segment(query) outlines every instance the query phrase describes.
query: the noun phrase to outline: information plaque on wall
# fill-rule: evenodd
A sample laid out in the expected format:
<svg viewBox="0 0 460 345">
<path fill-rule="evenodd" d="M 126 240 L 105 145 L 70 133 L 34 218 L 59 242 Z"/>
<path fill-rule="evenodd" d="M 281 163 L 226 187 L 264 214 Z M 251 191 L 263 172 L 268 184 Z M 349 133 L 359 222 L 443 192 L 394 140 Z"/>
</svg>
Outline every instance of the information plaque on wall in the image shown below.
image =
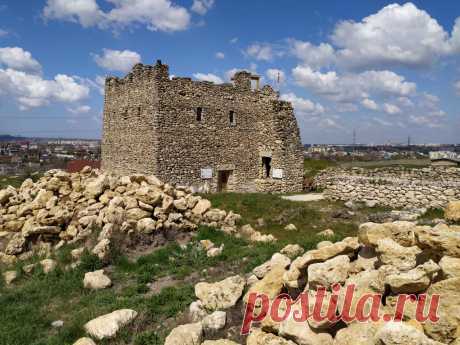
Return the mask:
<svg viewBox="0 0 460 345">
<path fill-rule="evenodd" d="M 282 179 L 283 177 L 283 173 L 284 173 L 283 169 L 273 169 L 272 177 L 276 179 Z"/>
<path fill-rule="evenodd" d="M 205 168 L 201 169 L 201 178 L 204 179 L 211 179 L 212 177 L 212 169 L 210 168 Z"/>
</svg>

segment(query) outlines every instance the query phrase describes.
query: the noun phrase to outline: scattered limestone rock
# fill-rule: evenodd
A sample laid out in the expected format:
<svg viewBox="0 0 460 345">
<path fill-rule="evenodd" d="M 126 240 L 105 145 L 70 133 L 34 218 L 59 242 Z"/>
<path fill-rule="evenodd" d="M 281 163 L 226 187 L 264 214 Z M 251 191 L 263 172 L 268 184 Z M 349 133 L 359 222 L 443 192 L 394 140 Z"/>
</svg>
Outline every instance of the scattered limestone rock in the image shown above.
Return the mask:
<svg viewBox="0 0 460 345">
<path fill-rule="evenodd" d="M 133 310 L 127 309 L 121 309 L 105 315 L 100 316 L 90 321 L 84 325 L 86 332 L 92 336 L 98 339 L 103 339 L 110 338 L 114 337 L 121 328 L 126 325 L 130 323 L 137 316 L 137 312 Z"/>
<path fill-rule="evenodd" d="M 272 267 L 279 265 L 285 268 L 289 266 L 291 262 L 290 258 L 284 255 L 279 253 L 275 253 L 270 260 L 256 267 L 252 271 L 257 278 L 261 279 L 270 271 Z"/>
<path fill-rule="evenodd" d="M 302 272 L 305 272 L 309 265 L 315 263 L 323 262 L 336 256 L 341 255 L 348 255 L 354 256 L 356 251 L 360 248 L 360 245 L 357 238 L 353 237 L 347 237 L 343 241 L 337 242 L 330 246 L 323 247 L 320 249 L 311 250 L 294 260 L 291 264 L 288 271 L 283 275 L 283 280 L 286 286 L 290 288 L 300 288 L 302 284 Z"/>
<path fill-rule="evenodd" d="M 179 326 L 173 329 L 166 339 L 164 345 L 200 345 L 202 341 L 203 331 L 203 327 L 200 321 L 199 323 L 188 324 Z"/>
<path fill-rule="evenodd" d="M 392 239 L 402 246 L 407 247 L 414 246 L 416 243 L 415 233 L 417 232 L 415 223 L 404 221 L 397 221 L 395 222 L 381 224 L 368 222 L 360 225 L 358 233 L 359 242 L 367 246 L 376 247 L 379 240 L 384 239 Z"/>
<path fill-rule="evenodd" d="M 248 277 L 247 276 L 246 282 L 248 286 L 250 286 L 259 281 L 258 277 L 255 275 L 253 274 Z"/>
<path fill-rule="evenodd" d="M 10 285 L 16 280 L 18 276 L 17 271 L 12 271 L 12 270 L 10 271 L 5 271 L 3 274 L 3 275 L 5 282 L 6 285 Z"/>
<path fill-rule="evenodd" d="M 209 200 L 205 199 L 202 199 L 198 201 L 198 202 L 192 210 L 192 212 L 193 214 L 201 216 L 202 215 L 211 208 L 211 204 Z"/>
<path fill-rule="evenodd" d="M 224 244 L 220 245 L 222 246 L 215 248 L 217 247 L 212 248 L 207 251 L 207 257 L 214 257 L 218 256 L 222 254 L 224 248 Z"/>
<path fill-rule="evenodd" d="M 319 236 L 325 237 L 327 238 L 334 237 L 335 235 L 334 231 L 331 229 L 327 229 L 322 231 L 316 234 Z"/>
<path fill-rule="evenodd" d="M 73 260 L 79 260 L 82 256 L 84 252 L 85 248 L 83 247 L 79 248 L 77 248 L 72 250 L 71 252 L 71 256 Z"/>
<path fill-rule="evenodd" d="M 51 259 L 45 259 L 41 261 L 40 262 L 44 273 L 47 274 L 55 270 L 57 266 L 57 262 L 55 260 Z"/>
<path fill-rule="evenodd" d="M 439 265 L 445 278 L 449 278 L 460 277 L 460 258 L 453 257 L 447 256 L 445 256 L 440 260 Z"/>
<path fill-rule="evenodd" d="M 379 260 L 385 265 L 391 265 L 397 268 L 402 271 L 406 271 L 410 270 L 416 266 L 417 257 L 422 251 L 419 247 L 415 246 L 411 247 L 404 247 L 399 244 L 390 238 L 385 238 L 377 241 L 377 246 L 376 251 L 379 256 Z"/>
<path fill-rule="evenodd" d="M 375 345 L 375 335 L 380 325 L 375 323 L 358 323 L 353 323 L 342 329 L 338 331 L 334 339 L 334 345 Z"/>
<path fill-rule="evenodd" d="M 296 344 L 309 345 L 333 345 L 333 339 L 331 335 L 327 333 L 314 332 L 309 326 L 308 322 L 299 322 L 294 320 L 291 313 L 289 318 L 281 323 L 279 326 L 279 330 L 278 334 L 283 337 L 287 339 L 293 340 Z M 299 313 L 300 311 L 300 307 L 298 307 Z"/>
<path fill-rule="evenodd" d="M 266 222 L 265 222 L 264 218 L 257 218 L 256 221 L 256 226 L 260 228 L 264 227 L 266 226 Z"/>
<path fill-rule="evenodd" d="M 397 322 L 388 322 L 381 327 L 377 332 L 375 337 L 377 341 L 375 344 L 380 345 L 443 345 L 443 344 L 428 338 L 423 332 L 412 326 L 405 323 Z"/>
<path fill-rule="evenodd" d="M 227 309 L 235 305 L 242 294 L 245 286 L 245 280 L 240 276 L 233 276 L 212 284 L 204 282 L 201 282 L 195 285 L 195 294 L 201 301 L 204 307 L 209 310 Z"/>
<path fill-rule="evenodd" d="M 105 260 L 109 257 L 110 253 L 110 240 L 108 239 L 103 239 L 93 248 L 92 253 L 98 256 L 99 259 L 104 261 Z"/>
<path fill-rule="evenodd" d="M 424 330 L 427 335 L 433 339 L 440 342 L 449 344 L 458 338 L 459 318 L 458 318 L 460 307 L 460 277 L 443 280 L 435 283 L 430 286 L 427 291 L 427 295 L 430 296 L 434 294 L 437 294 L 441 296 L 438 311 L 438 316 L 441 318 L 436 322 L 432 322 L 428 321 L 423 324 Z"/>
<path fill-rule="evenodd" d="M 24 273 L 29 274 L 30 274 L 34 271 L 37 266 L 37 264 L 30 264 L 28 265 L 24 265 L 22 269 Z"/>
<path fill-rule="evenodd" d="M 250 334 L 247 339 L 246 345 L 296 345 L 293 341 L 287 340 L 281 337 L 268 333 L 266 333 L 258 329 L 254 329 Z"/>
<path fill-rule="evenodd" d="M 142 233 L 149 234 L 155 231 L 156 229 L 156 221 L 151 218 L 143 218 L 139 220 L 138 221 L 136 227 L 138 231 Z"/>
<path fill-rule="evenodd" d="M 52 327 L 55 328 L 60 328 L 64 326 L 64 321 L 60 320 L 55 320 L 57 321 L 53 321 L 51 324 Z"/>
<path fill-rule="evenodd" d="M 434 275 L 441 269 L 438 265 L 431 260 L 415 268 L 406 272 L 400 272 L 388 275 L 386 279 L 386 282 L 390 287 L 393 293 L 400 294 L 404 294 L 419 293 L 424 291 L 428 288 L 432 281 Z"/>
<path fill-rule="evenodd" d="M 282 265 L 277 265 L 272 267 L 270 271 L 265 275 L 263 279 L 257 282 L 250 287 L 247 293 L 244 298 L 244 301 L 247 302 L 249 294 L 255 292 L 259 294 L 266 294 L 270 299 L 274 299 L 281 291 L 283 287 L 283 275 L 286 270 Z"/>
<path fill-rule="evenodd" d="M 96 344 L 92 339 L 85 337 L 77 340 L 73 345 L 96 345 Z"/>
<path fill-rule="evenodd" d="M 350 264 L 350 260 L 348 256 L 344 255 L 341 255 L 329 260 L 328 260 L 323 263 L 311 264 L 308 268 L 308 285 L 309 289 L 316 289 L 322 286 L 328 289 L 334 284 L 338 283 L 343 284 L 347 278 L 349 270 Z"/>
<path fill-rule="evenodd" d="M 287 225 L 286 225 L 284 229 L 284 230 L 289 231 L 296 231 L 297 229 L 297 227 L 293 224 L 292 223 Z"/>
<path fill-rule="evenodd" d="M 377 206 L 378 205 L 378 201 L 376 200 L 366 200 L 365 202 L 365 206 L 369 208 L 373 208 Z"/>
<path fill-rule="evenodd" d="M 317 249 L 320 249 L 327 246 L 333 245 L 333 243 L 329 241 L 322 241 L 317 244 Z"/>
<path fill-rule="evenodd" d="M 460 257 L 460 231 L 455 231 L 453 227 L 449 228 L 446 224 L 439 224 L 433 228 L 426 227 L 421 228 L 417 233 L 417 244 L 420 248 L 431 251 L 431 255 L 445 256 Z"/>
<path fill-rule="evenodd" d="M 445 209 L 444 215 L 445 219 L 453 221 L 460 221 L 460 201 L 450 201 Z"/>
<path fill-rule="evenodd" d="M 200 244 L 203 249 L 203 250 L 207 251 L 212 248 L 214 248 L 215 244 L 212 241 L 208 240 L 200 240 Z"/>
<path fill-rule="evenodd" d="M 367 271 L 374 270 L 378 261 L 377 253 L 374 248 L 365 246 L 359 250 L 356 260 L 351 263 L 350 273 L 358 273 L 362 271 Z"/>
<path fill-rule="evenodd" d="M 304 252 L 304 250 L 300 245 L 296 244 L 289 244 L 280 250 L 280 253 L 285 255 L 291 259 L 293 259 L 298 256 L 303 254 Z"/>
<path fill-rule="evenodd" d="M 208 315 L 201 301 L 197 299 L 197 301 L 192 302 L 189 307 L 189 317 L 192 322 L 196 322 L 200 321 L 205 317 Z"/>
<path fill-rule="evenodd" d="M 202 345 L 241 345 L 233 341 L 225 339 L 220 339 L 218 340 L 207 340 L 202 343 Z"/>
<path fill-rule="evenodd" d="M 86 194 L 90 197 L 96 197 L 100 195 L 104 192 L 105 189 L 109 187 L 109 180 L 107 175 L 105 174 L 101 174 L 96 178 L 87 183 L 86 186 L 85 190 Z"/>
<path fill-rule="evenodd" d="M 85 273 L 84 279 L 83 282 L 85 288 L 90 289 L 96 290 L 100 289 L 104 289 L 111 286 L 112 283 L 110 278 L 104 274 L 104 270 L 101 269 L 93 272 L 89 272 Z"/>
<path fill-rule="evenodd" d="M 205 332 L 208 331 L 216 331 L 221 329 L 225 327 L 226 323 L 226 312 L 222 311 L 216 311 L 211 314 L 203 318 L 202 323 L 203 328 Z"/>
</svg>

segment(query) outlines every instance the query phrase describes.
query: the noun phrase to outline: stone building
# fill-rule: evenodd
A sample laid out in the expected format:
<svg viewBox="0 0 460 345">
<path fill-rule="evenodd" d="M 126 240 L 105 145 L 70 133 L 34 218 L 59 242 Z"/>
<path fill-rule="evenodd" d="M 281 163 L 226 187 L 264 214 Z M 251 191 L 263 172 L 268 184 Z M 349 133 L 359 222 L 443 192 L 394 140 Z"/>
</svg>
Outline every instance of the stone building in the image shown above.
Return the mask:
<svg viewBox="0 0 460 345">
<path fill-rule="evenodd" d="M 170 78 L 168 66 L 158 61 L 154 66 L 137 64 L 125 78 L 110 77 L 106 79 L 105 90 L 102 154 L 102 169 L 120 174 L 143 173 L 154 174 L 164 181 L 176 184 L 192 186 L 195 190 L 218 191 L 238 191 L 293 192 L 302 190 L 303 170 L 303 158 L 298 126 L 290 103 L 279 100 L 279 94 L 269 86 L 258 88 L 259 78 L 244 71 L 236 73 L 231 83 L 217 85 L 207 81 L 193 81 L 189 78 Z M 254 81 L 257 87 L 252 87 Z"/>
</svg>

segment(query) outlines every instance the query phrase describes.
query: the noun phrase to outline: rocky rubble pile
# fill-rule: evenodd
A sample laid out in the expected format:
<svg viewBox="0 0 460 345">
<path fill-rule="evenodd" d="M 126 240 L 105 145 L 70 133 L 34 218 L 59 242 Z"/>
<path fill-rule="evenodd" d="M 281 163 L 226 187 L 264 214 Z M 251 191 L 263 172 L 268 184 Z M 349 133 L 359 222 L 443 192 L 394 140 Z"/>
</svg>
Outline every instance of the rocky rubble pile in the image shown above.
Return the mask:
<svg viewBox="0 0 460 345">
<path fill-rule="evenodd" d="M 425 345 L 460 344 L 460 226 L 441 224 L 434 227 L 417 225 L 413 222 L 399 221 L 388 223 L 365 223 L 360 226 L 358 237 L 350 237 L 336 243 L 322 242 L 316 249 L 305 252 L 299 245 L 290 245 L 274 255 L 270 260 L 252 271 L 248 277 L 234 276 L 213 284 L 200 283 L 195 286 L 195 293 L 198 300 L 190 306 L 190 324 L 183 325 L 173 330 L 166 340 L 166 345 L 239 344 L 233 340 L 204 340 L 214 337 L 211 329 L 225 327 L 225 310 L 234 307 L 239 300 L 247 301 L 250 292 L 264 294 L 272 300 L 281 293 L 288 293 L 294 299 L 302 292 L 308 293 L 310 308 L 313 308 L 318 287 L 326 287 L 326 303 L 331 294 L 338 293 L 336 311 L 339 315 L 345 303 L 350 303 L 350 310 L 354 313 L 361 297 L 367 294 L 381 294 L 380 315 L 395 314 L 397 299 L 402 294 L 428 294 L 428 301 L 433 294 L 441 295 L 438 311 L 439 322 L 417 322 L 415 303 L 407 302 L 401 322 L 391 321 L 361 322 L 357 320 L 346 323 L 314 320 L 310 318 L 303 322 L 294 321 L 292 315 L 284 321 L 276 322 L 267 318 L 260 323 L 256 323 L 245 342 L 249 345 Z M 345 287 L 354 285 L 354 296 L 351 300 L 345 301 Z M 217 319 L 215 312 L 220 312 L 220 321 L 210 327 L 209 319 Z M 330 289 L 335 283 L 344 287 L 337 293 Z M 329 309 L 331 304 L 325 303 L 322 316 Z M 365 315 L 369 314 L 369 308 L 365 306 Z M 292 309 L 301 308 L 297 302 Z"/>
<path fill-rule="evenodd" d="M 116 176 L 86 167 L 80 172 L 71 174 L 60 170 L 49 170 L 36 183 L 27 178 L 18 189 L 10 186 L 0 191 L 0 260 L 7 264 L 13 263 L 18 259 L 25 259 L 36 253 L 46 257 L 55 249 L 67 243 L 83 243 L 103 261 L 109 255 L 112 239 L 115 234 L 152 237 L 160 234 L 168 238 L 174 238 L 174 234 L 178 234 L 195 230 L 201 224 L 212 226 L 239 236 L 245 236 L 254 241 L 271 241 L 275 239 L 270 235 L 263 235 L 249 226 L 237 227 L 237 222 L 242 218 L 237 214 L 213 208 L 209 200 L 192 194 L 189 188 L 163 183 L 154 176 L 142 175 Z M 83 247 L 73 251 L 72 255 L 76 258 L 83 252 Z M 92 235 L 100 231 L 97 239 L 88 244 Z"/>
</svg>

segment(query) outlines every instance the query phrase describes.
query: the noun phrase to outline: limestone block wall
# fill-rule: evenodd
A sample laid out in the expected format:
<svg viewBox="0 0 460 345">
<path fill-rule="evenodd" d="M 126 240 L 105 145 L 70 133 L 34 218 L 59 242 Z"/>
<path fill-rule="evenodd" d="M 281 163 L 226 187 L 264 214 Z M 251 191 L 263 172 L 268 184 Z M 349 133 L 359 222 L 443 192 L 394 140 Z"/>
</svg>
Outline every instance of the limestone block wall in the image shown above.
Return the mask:
<svg viewBox="0 0 460 345">
<path fill-rule="evenodd" d="M 290 104 L 277 100 L 278 95 L 269 88 L 258 91 L 253 91 L 230 84 L 215 85 L 209 82 L 197 82 L 187 78 L 176 78 L 163 82 L 159 88 L 161 92 L 158 121 L 159 151 L 158 161 L 160 178 L 167 179 L 174 183 L 191 185 L 198 188 L 206 183 L 212 191 L 217 189 L 219 170 L 231 170 L 227 190 L 234 191 L 300 191 L 302 187 L 302 158 L 301 145 L 296 121 Z M 262 160 L 263 156 L 271 158 L 271 169 L 282 169 L 284 174 L 283 179 L 266 178 Z M 202 169 L 212 169 L 211 179 L 203 179 L 201 175 Z M 198 108 L 202 108 L 202 118 L 198 122 L 196 114 Z M 230 112 L 233 113 L 234 124 L 230 123 Z"/>
<path fill-rule="evenodd" d="M 444 207 L 450 200 L 460 200 L 460 168 L 448 167 L 431 167 L 418 169 L 390 168 L 366 169 L 355 168 L 349 169 L 327 169 L 315 178 L 315 186 L 325 189 L 325 196 L 330 199 L 347 201 L 349 200 L 358 201 L 375 200 L 381 205 L 395 207 Z"/>
<path fill-rule="evenodd" d="M 158 110 L 158 97 L 155 79 L 157 78 L 156 71 L 152 66 L 144 66 L 139 64 L 134 67 L 132 72 L 122 79 L 116 78 L 107 78 L 105 85 L 103 136 L 101 148 L 102 160 L 102 170 L 116 172 L 120 174 L 128 174 L 140 172 L 148 174 L 156 173 L 156 157 L 157 137 L 154 118 Z"/>
</svg>

